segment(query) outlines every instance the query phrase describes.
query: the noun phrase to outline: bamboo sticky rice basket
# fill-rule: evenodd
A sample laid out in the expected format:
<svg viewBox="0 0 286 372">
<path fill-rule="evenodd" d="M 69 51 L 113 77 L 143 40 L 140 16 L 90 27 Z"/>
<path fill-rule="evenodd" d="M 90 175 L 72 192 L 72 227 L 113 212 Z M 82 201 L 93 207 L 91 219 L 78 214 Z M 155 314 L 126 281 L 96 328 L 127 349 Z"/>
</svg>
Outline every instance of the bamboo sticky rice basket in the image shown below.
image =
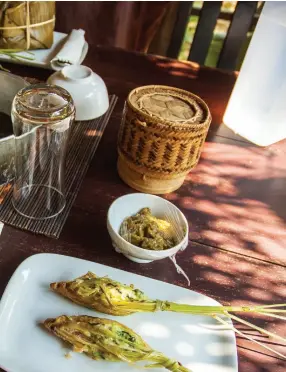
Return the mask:
<svg viewBox="0 0 286 372">
<path fill-rule="evenodd" d="M 211 120 L 210 112 L 205 102 L 197 96 L 184 90 L 166 86 L 153 85 L 140 87 L 130 92 L 125 105 L 118 141 L 118 171 L 120 176 L 128 185 L 137 190 L 148 193 L 157 194 L 172 192 L 180 187 L 189 171 L 197 165 Z"/>
</svg>

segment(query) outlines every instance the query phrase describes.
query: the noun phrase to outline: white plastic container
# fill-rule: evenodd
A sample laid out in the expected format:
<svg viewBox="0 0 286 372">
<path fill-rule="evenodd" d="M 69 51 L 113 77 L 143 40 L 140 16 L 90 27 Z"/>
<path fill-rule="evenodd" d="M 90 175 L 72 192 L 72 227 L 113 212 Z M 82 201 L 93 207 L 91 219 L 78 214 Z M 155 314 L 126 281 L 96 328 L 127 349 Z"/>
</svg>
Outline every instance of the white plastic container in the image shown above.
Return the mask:
<svg viewBox="0 0 286 372">
<path fill-rule="evenodd" d="M 243 65 L 231 96 L 223 121 L 230 128 L 243 137 L 260 146 L 267 146 L 286 138 L 286 2 L 266 2 L 257 25 L 244 61 Z"/>
</svg>

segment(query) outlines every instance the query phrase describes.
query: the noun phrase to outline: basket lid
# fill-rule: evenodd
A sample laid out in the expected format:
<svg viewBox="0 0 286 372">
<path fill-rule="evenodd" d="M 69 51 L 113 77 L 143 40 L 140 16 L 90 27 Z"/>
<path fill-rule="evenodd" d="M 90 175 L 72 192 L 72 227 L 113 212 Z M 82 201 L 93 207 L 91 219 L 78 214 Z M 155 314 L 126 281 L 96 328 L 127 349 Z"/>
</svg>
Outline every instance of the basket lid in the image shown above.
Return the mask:
<svg viewBox="0 0 286 372">
<path fill-rule="evenodd" d="M 159 119 L 167 124 L 199 124 L 204 122 L 210 114 L 205 103 L 198 97 L 186 91 L 177 88 L 157 85 L 152 86 L 144 86 L 136 89 L 131 92 L 128 98 L 132 106 L 139 111 L 150 117 Z"/>
</svg>

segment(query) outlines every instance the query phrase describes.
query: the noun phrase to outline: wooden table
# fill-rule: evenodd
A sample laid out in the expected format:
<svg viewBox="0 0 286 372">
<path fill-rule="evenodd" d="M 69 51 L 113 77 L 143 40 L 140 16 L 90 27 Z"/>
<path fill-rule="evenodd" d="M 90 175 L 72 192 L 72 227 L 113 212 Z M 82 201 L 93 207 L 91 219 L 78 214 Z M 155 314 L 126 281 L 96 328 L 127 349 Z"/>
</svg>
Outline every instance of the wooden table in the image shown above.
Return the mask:
<svg viewBox="0 0 286 372">
<path fill-rule="evenodd" d="M 117 95 L 119 100 L 61 236 L 57 241 L 5 226 L 0 237 L 0 297 L 14 269 L 28 256 L 42 252 L 57 253 L 86 259 L 186 287 L 186 280 L 178 274 L 169 259 L 142 265 L 131 262 L 114 252 L 106 228 L 106 218 L 108 207 L 115 198 L 133 191 L 119 179 L 116 169 L 116 140 L 124 101 L 129 91 L 138 86 L 148 84 L 158 84 L 171 85 L 191 91 L 205 99 L 211 109 L 213 120 L 199 165 L 189 175 L 183 186 L 177 191 L 165 196 L 184 212 L 190 224 L 190 243 L 188 249 L 177 256 L 177 261 L 190 277 L 192 289 L 213 297 L 224 304 L 263 303 L 277 303 L 286 302 L 286 256 L 285 252 L 286 238 L 286 210 L 285 206 L 286 188 L 286 163 L 285 159 L 286 141 L 266 148 L 259 148 L 238 137 L 221 124 L 223 114 L 236 78 L 235 74 L 181 62 L 109 48 L 90 47 L 85 64 L 101 75 L 107 84 L 109 92 Z M 286 370 L 286 361 L 238 336 L 239 372 L 281 372 Z M 49 77 L 50 71 L 13 65 L 5 65 L 15 74 L 43 79 Z M 256 324 L 285 335 L 286 330 L 281 321 L 255 319 Z M 285 354 L 285 347 L 258 335 L 259 340 Z"/>
</svg>

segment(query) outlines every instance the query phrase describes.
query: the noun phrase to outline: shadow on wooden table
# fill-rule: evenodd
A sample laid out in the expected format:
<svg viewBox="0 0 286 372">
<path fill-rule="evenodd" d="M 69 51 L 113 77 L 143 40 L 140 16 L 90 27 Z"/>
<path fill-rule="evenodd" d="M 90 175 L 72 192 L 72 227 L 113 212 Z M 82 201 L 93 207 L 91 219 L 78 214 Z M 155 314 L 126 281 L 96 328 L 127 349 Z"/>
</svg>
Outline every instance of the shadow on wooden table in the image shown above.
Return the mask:
<svg viewBox="0 0 286 372">
<path fill-rule="evenodd" d="M 286 237 L 286 164 L 284 160 L 285 150 L 279 146 L 267 148 L 262 148 L 216 137 L 215 142 L 207 142 L 198 165 L 189 175 L 183 187 L 179 191 L 165 196 L 174 203 L 188 216 L 191 227 L 190 236 L 192 240 L 213 246 L 228 249 L 251 256 L 276 262 L 285 265 L 286 261 L 285 253 Z"/>
<path fill-rule="evenodd" d="M 168 75 L 180 76 L 191 79 L 197 79 L 199 74 L 200 69 L 200 65 L 194 62 L 190 62 L 186 61 L 183 63 L 179 61 L 170 59 L 163 57 L 149 55 L 145 57 L 147 60 L 152 62 L 158 67 L 166 73 L 170 74 Z"/>
</svg>

